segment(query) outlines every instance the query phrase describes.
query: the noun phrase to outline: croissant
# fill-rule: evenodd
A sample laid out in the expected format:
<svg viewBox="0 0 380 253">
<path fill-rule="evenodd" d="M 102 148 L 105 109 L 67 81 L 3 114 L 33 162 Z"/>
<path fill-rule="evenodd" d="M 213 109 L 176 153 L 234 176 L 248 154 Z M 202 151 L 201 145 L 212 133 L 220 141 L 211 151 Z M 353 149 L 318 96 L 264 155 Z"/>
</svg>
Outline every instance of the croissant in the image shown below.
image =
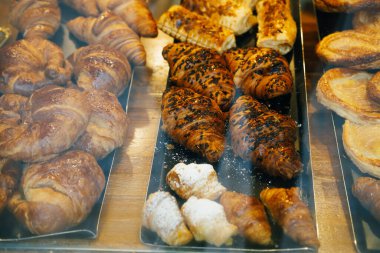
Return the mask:
<svg viewBox="0 0 380 253">
<path fill-rule="evenodd" d="M 229 123 L 233 152 L 240 157 L 246 160 L 251 160 L 253 164 L 271 176 L 278 176 L 288 180 L 293 178 L 299 174 L 302 169 L 302 164 L 294 144 L 296 140 L 296 122 L 289 116 L 280 114 L 267 108 L 267 107 L 251 97 L 245 95 L 238 98 L 231 109 Z"/>
<path fill-rule="evenodd" d="M 21 223 L 33 234 L 46 234 L 61 231 L 70 228 L 79 224 L 85 219 L 100 196 L 105 186 L 105 178 L 102 170 L 93 157 L 89 154 L 82 151 L 69 151 L 61 156 L 44 163 L 37 163 L 29 165 L 26 169 L 22 177 L 20 192 L 15 194 L 10 200 L 8 206 L 10 210 Z"/>
<path fill-rule="evenodd" d="M 283 188 L 264 189 L 260 194 L 260 198 L 269 211 L 270 214 L 276 223 L 278 223 L 286 234 L 295 241 L 302 245 L 317 248 L 319 247 L 319 242 L 311 213 L 305 203 L 299 198 L 298 188 L 293 187 L 289 189 Z"/>
<path fill-rule="evenodd" d="M 74 144 L 72 148 L 76 149 L 83 150 L 93 155 L 98 160 L 103 158 L 115 149 L 122 146 L 126 137 L 127 131 L 127 117 L 125 112 L 115 96 L 107 91 L 103 90 L 91 90 L 91 91 L 86 92 L 87 103 L 91 106 L 91 114 L 89 122 L 85 131 Z"/>
<path fill-rule="evenodd" d="M 177 86 L 189 88 L 193 89 L 195 92 L 209 97 L 216 101 L 220 108 L 224 111 L 228 111 L 232 103 L 235 93 L 234 85 L 232 76 L 228 69 L 224 60 L 215 50 L 205 48 L 187 43 L 172 43 L 163 48 L 163 57 L 168 61 L 170 68 L 170 80 L 174 82 Z"/>
<path fill-rule="evenodd" d="M 209 243 L 217 246 L 221 246 L 223 244 L 228 244 L 232 242 L 232 238 L 231 237 L 237 234 L 237 227 L 234 225 L 228 222 L 224 211 L 222 206 L 216 202 L 212 201 L 208 199 L 199 199 L 193 196 L 185 202 L 181 208 L 181 211 L 196 241 L 205 241 Z"/>
<path fill-rule="evenodd" d="M 21 170 L 21 164 L 17 162 L 13 161 L 9 159 L 0 159 L 0 215 L 4 208 L 7 204 L 9 199 L 13 194 L 16 189 L 17 189 L 19 180 L 21 176 L 22 171 Z"/>
<path fill-rule="evenodd" d="M 11 24 L 17 28 L 21 32 L 25 38 L 30 38 L 37 37 L 41 38 L 46 39 L 54 35 L 60 26 L 61 16 L 60 8 L 59 8 L 57 0 L 41 0 L 37 1 L 33 0 L 13 0 L 9 16 Z"/>
<path fill-rule="evenodd" d="M 182 145 L 188 149 L 203 156 L 210 162 L 217 162 L 222 155 L 224 150 L 224 131 L 225 133 L 223 114 L 214 100 L 196 93 L 189 89 L 183 88 L 172 87 L 163 93 L 161 110 L 163 123 L 162 128 L 174 141 Z"/>
<path fill-rule="evenodd" d="M 68 22 L 67 27 L 71 33 L 80 40 L 90 44 L 102 44 L 107 45 L 112 48 L 118 50 L 125 55 L 132 64 L 133 65 L 145 65 L 146 61 L 146 52 L 137 34 L 119 17 L 108 11 L 104 11 L 98 18 L 90 17 L 86 18 L 82 17 L 78 17 Z"/>
<path fill-rule="evenodd" d="M 27 99 L 19 95 L 11 94 L 6 94 L 0 97 L 0 157 L 4 157 L 16 160 L 21 160 L 27 162 L 33 162 L 46 160 L 56 156 L 63 151 L 69 149 L 86 128 L 90 117 L 90 109 L 86 101 L 84 94 L 77 90 L 68 88 L 68 89 L 56 86 L 47 86 L 34 92 L 31 97 Z"/>
<path fill-rule="evenodd" d="M 205 16 L 216 22 L 220 25 L 228 28 L 233 31 L 235 35 L 240 35 L 246 32 L 254 26 L 257 22 L 257 18 L 253 16 L 252 9 L 248 5 L 229 0 L 219 1 L 195 0 L 181 0 L 181 5 L 190 10 L 196 12 L 201 15 Z"/>
<path fill-rule="evenodd" d="M 378 103 L 379 105 L 380 103 L 380 72 L 377 72 L 371 79 L 368 83 L 367 90 L 368 97 L 373 101 Z"/>
<path fill-rule="evenodd" d="M 292 92 L 293 80 L 289 67 L 289 65 L 285 58 L 276 51 L 268 48 L 236 48 L 225 51 L 223 55 L 229 68 L 233 74 L 235 83 L 237 87 L 241 88 L 244 94 L 252 96 L 259 99 L 269 99 Z"/>
<path fill-rule="evenodd" d="M 346 30 L 341 32 L 336 32 L 325 37 L 318 43 L 316 50 L 317 55 L 325 62 L 336 66 L 341 66 L 356 69 L 380 69 L 380 47 L 375 45 L 380 45 L 380 37 L 375 34 L 367 33 L 354 30 Z"/>
<path fill-rule="evenodd" d="M 170 188 L 175 192 L 183 199 L 187 199 L 193 196 L 200 198 L 206 198 L 212 200 L 216 199 L 227 189 L 221 185 L 218 181 L 217 175 L 212 165 L 208 164 L 196 164 L 192 163 L 187 165 L 183 163 L 178 163 L 167 173 L 166 177 L 166 181 Z"/>
<path fill-rule="evenodd" d="M 360 177 L 355 180 L 352 188 L 352 192 L 354 196 L 358 199 L 361 205 L 365 208 L 369 210 L 376 220 L 380 222 L 380 180 L 368 177 Z"/>
<path fill-rule="evenodd" d="M 3 48 L 0 49 L 0 91 L 4 93 L 16 93 L 27 96 L 30 96 L 33 91 L 50 84 L 59 85 L 64 85 L 71 77 L 72 66 L 65 59 L 62 50 L 56 45 L 50 41 L 37 38 L 27 40 L 20 40 Z"/>
<path fill-rule="evenodd" d="M 220 202 L 224 209 L 226 213 L 227 218 L 229 222 L 237 226 L 241 235 L 245 237 L 250 241 L 257 244 L 264 245 L 268 245 L 272 243 L 271 236 L 271 228 L 266 215 L 264 206 L 257 198 L 253 197 L 243 194 L 235 192 L 226 191 L 221 195 Z"/>
<path fill-rule="evenodd" d="M 126 57 L 116 50 L 100 44 L 96 44 L 80 48 L 73 53 L 69 58 L 69 60 L 73 66 L 73 72 L 78 86 L 85 90 L 97 89 L 106 90 L 116 95 L 121 95 L 129 83 L 132 74 L 130 65 Z"/>
<path fill-rule="evenodd" d="M 315 0 L 315 4 L 317 8 L 318 9 L 325 12 L 353 12 L 366 8 L 368 9 L 380 7 L 380 2 L 377 0 Z"/>
<path fill-rule="evenodd" d="M 288 53 L 293 47 L 296 37 L 297 31 L 297 27 L 295 22 L 292 16 L 290 5 L 290 0 L 260 0 L 256 5 L 258 25 L 257 42 L 257 47 L 271 48 L 279 51 L 283 55 Z"/>
<path fill-rule="evenodd" d="M 214 49 L 220 53 L 228 49 L 236 46 L 236 43 L 234 33 L 230 30 L 213 22 L 209 19 L 187 9 L 179 5 L 174 5 L 159 18 L 158 23 L 158 27 L 163 31 L 173 37 L 183 42 L 187 42 L 208 48 Z"/>
<path fill-rule="evenodd" d="M 61 0 L 65 5 L 69 6 L 74 9 L 81 14 L 85 15 L 86 16 L 93 16 L 95 17 L 99 15 L 100 14 L 97 6 L 97 2 L 94 0 Z"/>
<path fill-rule="evenodd" d="M 173 245 L 177 246 L 186 244 L 192 240 L 193 236 L 191 232 L 187 228 L 181 213 L 178 206 L 176 199 L 167 192 L 159 191 L 154 193 L 150 194 L 144 206 L 143 217 L 143 226 L 157 233 L 162 240 L 169 245 Z"/>
</svg>

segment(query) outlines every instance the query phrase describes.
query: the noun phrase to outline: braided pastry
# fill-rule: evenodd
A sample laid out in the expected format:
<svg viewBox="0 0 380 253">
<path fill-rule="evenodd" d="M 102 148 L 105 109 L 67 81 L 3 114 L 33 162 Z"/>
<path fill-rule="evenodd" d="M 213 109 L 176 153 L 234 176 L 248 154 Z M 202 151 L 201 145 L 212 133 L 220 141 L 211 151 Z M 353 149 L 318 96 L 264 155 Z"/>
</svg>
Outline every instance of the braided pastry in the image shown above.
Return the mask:
<svg viewBox="0 0 380 253">
<path fill-rule="evenodd" d="M 70 32 L 80 40 L 90 44 L 102 44 L 107 45 L 112 48 L 118 50 L 125 55 L 132 64 L 133 65 L 145 65 L 146 61 L 146 53 L 144 47 L 136 33 L 119 17 L 109 11 L 105 11 L 98 18 L 90 17 L 85 18 L 83 17 L 78 17 L 68 22 L 67 26 Z"/>
<path fill-rule="evenodd" d="M 10 200 L 8 205 L 10 210 L 21 223 L 33 234 L 44 234 L 58 232 L 70 228 L 79 224 L 85 219 L 100 196 L 105 186 L 105 177 L 102 170 L 94 158 L 89 154 L 82 151 L 71 151 L 62 155 L 47 162 L 31 164 L 26 168 L 21 181 L 20 192 L 16 193 Z"/>
<path fill-rule="evenodd" d="M 253 96 L 254 98 L 263 99 L 269 99 L 289 93 L 292 91 L 293 80 L 288 63 L 285 58 L 276 51 L 268 48 L 236 48 L 225 51 L 223 55 L 229 68 L 233 74 L 235 83 L 237 87 L 241 88 L 244 94 Z"/>
<path fill-rule="evenodd" d="M 22 33 L 25 38 L 39 37 L 45 39 L 53 36 L 58 29 L 60 24 L 61 18 L 61 14 L 60 9 L 58 5 L 57 0 L 41 0 L 37 1 L 33 0 L 13 0 L 11 8 L 10 16 L 10 20 L 11 24 L 15 26 Z"/>
<path fill-rule="evenodd" d="M 116 95 L 121 95 L 129 83 L 132 74 L 130 65 L 126 57 L 116 50 L 100 44 L 96 44 L 80 48 L 71 55 L 69 59 L 73 66 L 73 72 L 77 81 L 77 85 L 85 90 L 97 89 L 106 90 Z"/>
<path fill-rule="evenodd" d="M 72 66 L 65 59 L 62 50 L 55 44 L 47 40 L 34 38 L 27 40 L 20 40 L 10 45 L 0 49 L 0 91 L 4 93 L 16 93 L 27 96 L 31 95 L 33 91 L 38 89 L 47 85 L 64 85 L 71 77 Z"/>
<path fill-rule="evenodd" d="M 196 92 L 214 99 L 223 111 L 228 111 L 232 103 L 235 93 L 234 85 L 232 76 L 228 69 L 224 60 L 215 50 L 205 48 L 187 43 L 173 43 L 166 46 L 163 50 L 163 57 L 168 61 L 170 68 L 170 80 L 174 82 L 177 86 L 189 88 L 193 89 Z"/>
<path fill-rule="evenodd" d="M 34 92 L 29 99 L 16 94 L 6 94 L 0 97 L 0 157 L 6 157 L 15 160 L 21 160 L 27 162 L 33 162 L 46 160 L 56 156 L 63 151 L 67 150 L 85 130 L 90 116 L 90 109 L 83 94 L 79 91 L 74 89 L 67 89 L 56 86 L 47 86 Z"/>
</svg>

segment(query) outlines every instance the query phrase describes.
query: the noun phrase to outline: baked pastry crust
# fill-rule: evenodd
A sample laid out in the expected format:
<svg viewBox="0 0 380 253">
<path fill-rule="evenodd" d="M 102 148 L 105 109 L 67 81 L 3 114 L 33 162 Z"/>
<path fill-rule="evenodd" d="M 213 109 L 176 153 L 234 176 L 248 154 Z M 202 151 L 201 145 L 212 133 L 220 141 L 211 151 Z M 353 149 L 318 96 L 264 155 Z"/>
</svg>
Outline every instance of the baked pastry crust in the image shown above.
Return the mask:
<svg viewBox="0 0 380 253">
<path fill-rule="evenodd" d="M 369 177 L 360 177 L 355 180 L 352 190 L 353 195 L 357 198 L 363 207 L 369 210 L 374 217 L 380 222 L 380 180 Z"/>
<path fill-rule="evenodd" d="M 315 0 L 315 4 L 318 9 L 325 12 L 352 12 L 365 8 L 371 8 L 380 7 L 380 1 L 378 0 Z"/>
<path fill-rule="evenodd" d="M 380 10 L 378 9 L 371 9 L 369 10 L 362 10 L 355 13 L 353 19 L 352 23 L 354 29 L 361 32 L 365 32 L 370 34 L 373 36 L 379 35 L 378 32 L 380 28 Z"/>
<path fill-rule="evenodd" d="M 362 71 L 340 68 L 335 68 L 326 71 L 319 81 L 316 90 L 316 95 L 319 102 L 328 108 L 332 110 L 342 117 L 359 124 L 376 124 L 380 123 L 380 106 L 368 98 L 367 89 L 368 83 L 372 76 L 372 75 L 366 72 Z"/>
<path fill-rule="evenodd" d="M 348 120 L 346 120 L 343 126 L 343 132 L 342 136 L 344 148 L 347 154 L 356 166 L 364 173 L 366 173 L 375 177 L 380 178 L 380 124 L 368 124 L 362 125 L 351 122 Z"/>
<path fill-rule="evenodd" d="M 371 79 L 368 84 L 367 89 L 367 93 L 369 98 L 380 105 L 380 72 L 377 72 Z"/>
</svg>

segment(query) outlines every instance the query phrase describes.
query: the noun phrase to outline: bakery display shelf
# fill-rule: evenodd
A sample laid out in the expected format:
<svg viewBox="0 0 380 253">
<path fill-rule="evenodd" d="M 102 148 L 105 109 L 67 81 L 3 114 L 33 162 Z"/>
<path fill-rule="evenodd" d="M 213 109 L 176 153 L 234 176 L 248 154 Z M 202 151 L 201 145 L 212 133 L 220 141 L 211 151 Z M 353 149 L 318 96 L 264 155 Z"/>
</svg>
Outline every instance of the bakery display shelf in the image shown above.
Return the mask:
<svg viewBox="0 0 380 253">
<path fill-rule="evenodd" d="M 349 214 L 351 221 L 351 226 L 353 234 L 354 243 L 358 252 L 369 253 L 380 252 L 380 227 L 378 221 L 371 215 L 369 211 L 362 206 L 352 193 L 352 187 L 356 178 L 367 175 L 361 172 L 348 156 L 344 150 L 342 138 L 344 119 L 333 112 L 331 112 L 331 116 L 339 155 L 340 167 L 343 177 L 343 181 L 349 210 Z M 352 28 L 352 14 L 340 13 L 326 13 L 316 10 L 316 13 L 320 39 L 333 32 L 347 30 Z M 326 70 L 333 67 L 325 64 L 324 69 Z"/>
<path fill-rule="evenodd" d="M 105 193 L 107 190 L 109 179 L 111 172 L 118 162 L 119 155 L 119 149 L 117 149 L 98 162 L 104 173 L 106 181 L 106 186 L 99 199 L 86 219 L 82 223 L 77 226 L 65 231 L 40 235 L 36 235 L 32 234 L 18 222 L 8 210 L 5 210 L 0 216 L 1 223 L 0 230 L 0 248 L 4 247 L 17 248 L 17 244 L 7 244 L 22 241 L 41 238 L 55 237 L 54 238 L 93 239 L 97 237 L 98 233 L 98 229 Z M 70 8 L 64 6 L 60 6 L 62 11 L 62 23 L 59 29 L 51 40 L 63 49 L 65 57 L 69 56 L 72 53 L 78 48 L 86 45 L 70 35 L 65 24 L 69 20 L 74 18 L 79 15 Z M 128 110 L 128 103 L 133 81 L 133 73 L 132 71 L 131 79 L 123 93 L 117 98 L 127 113 Z"/>
<path fill-rule="evenodd" d="M 292 1 L 292 8 L 293 16 L 297 24 L 298 31 L 294 49 L 285 56 L 289 60 L 294 79 L 294 84 L 292 94 L 271 101 L 267 104 L 272 108 L 291 115 L 299 125 L 296 145 L 300 153 L 303 166 L 303 172 L 293 180 L 285 181 L 268 176 L 253 167 L 251 163 L 234 156 L 227 133 L 227 143 L 224 154 L 219 162 L 213 164 L 218 176 L 219 182 L 229 190 L 251 195 L 258 197 L 260 191 L 267 187 L 290 187 L 295 186 L 299 187 L 302 200 L 306 202 L 314 218 L 315 210 L 312 172 L 310 162 L 309 129 L 309 123 L 307 111 L 307 102 L 303 56 L 302 31 L 300 27 L 300 1 Z M 144 244 L 154 247 L 158 247 L 167 251 L 173 250 L 196 251 L 244 251 L 267 252 L 314 252 L 315 249 L 297 244 L 284 234 L 279 226 L 271 222 L 274 244 L 265 247 L 250 243 L 239 236 L 234 236 L 232 245 L 224 245 L 218 247 L 202 242 L 193 241 L 187 245 L 179 247 L 168 246 L 155 234 L 142 226 L 140 233 L 140 239 Z M 151 193 L 161 190 L 168 191 L 177 198 L 180 205 L 184 202 L 170 189 L 165 180 L 167 172 L 176 164 L 180 162 L 189 163 L 207 163 L 207 161 L 177 144 L 161 129 L 162 119 L 159 127 L 147 193 L 147 197 Z M 237 38 L 237 46 L 245 47 L 254 45 L 254 40 L 257 35 L 254 29 Z"/>
</svg>

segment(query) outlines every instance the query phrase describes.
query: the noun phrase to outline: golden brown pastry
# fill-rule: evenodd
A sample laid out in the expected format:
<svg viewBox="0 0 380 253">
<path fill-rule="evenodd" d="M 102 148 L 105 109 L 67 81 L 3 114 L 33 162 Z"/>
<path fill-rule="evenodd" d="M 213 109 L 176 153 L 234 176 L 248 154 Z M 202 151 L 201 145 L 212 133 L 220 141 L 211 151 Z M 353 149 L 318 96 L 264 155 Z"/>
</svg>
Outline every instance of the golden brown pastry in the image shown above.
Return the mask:
<svg viewBox="0 0 380 253">
<path fill-rule="evenodd" d="M 333 33 L 325 37 L 318 43 L 316 51 L 318 56 L 325 62 L 332 65 L 346 67 L 356 69 L 380 69 L 380 46 L 380 37 L 374 34 L 362 32 L 361 33 L 359 28 L 358 30 L 348 30 Z"/>
<path fill-rule="evenodd" d="M 27 162 L 33 162 L 47 160 L 70 148 L 77 139 L 86 129 L 90 115 L 90 108 L 86 101 L 85 95 L 78 90 L 53 86 L 47 86 L 34 92 L 31 97 L 27 100 L 22 96 L 13 94 L 6 94 L 0 97 L 0 157 L 6 157 L 15 160 L 21 160 Z"/>
<path fill-rule="evenodd" d="M 190 10 L 196 12 L 201 15 L 205 16 L 209 18 L 215 22 L 223 26 L 228 28 L 233 31 L 235 35 L 240 35 L 246 32 L 250 29 L 257 24 L 257 18 L 253 15 L 252 10 L 249 6 L 243 3 L 239 3 L 231 0 L 216 1 L 198 0 L 181 0 L 181 5 Z"/>
<path fill-rule="evenodd" d="M 104 11 L 98 18 L 90 17 L 85 18 L 83 17 L 78 17 L 68 22 L 67 27 L 71 33 L 80 40 L 90 44 L 104 44 L 114 49 L 118 50 L 126 56 L 132 65 L 145 65 L 146 59 L 146 52 L 137 34 L 119 17 L 109 11 Z"/>
<path fill-rule="evenodd" d="M 353 22 L 353 27 L 356 31 L 363 32 L 376 36 L 380 36 L 378 32 L 380 28 L 380 13 L 379 9 L 370 9 L 368 10 L 362 10 L 355 13 L 353 19 L 352 24 Z"/>
<path fill-rule="evenodd" d="M 178 163 L 167 173 L 166 177 L 166 181 L 169 186 L 177 195 L 186 200 L 192 196 L 214 200 L 218 198 L 227 189 L 219 183 L 217 175 L 212 165 L 208 164 L 198 164 L 192 163 L 187 165 L 183 163 Z"/>
<path fill-rule="evenodd" d="M 361 9 L 368 8 L 368 9 L 373 8 L 380 7 L 380 1 L 376 0 L 315 0 L 315 4 L 318 9 L 325 12 L 353 12 Z"/>
<path fill-rule="evenodd" d="M 214 100 L 196 93 L 190 89 L 184 88 L 172 87 L 165 91 L 163 95 L 161 108 L 163 125 L 162 128 L 174 141 L 182 145 L 186 148 L 205 157 L 210 162 L 214 162 L 218 161 L 224 152 L 225 131 L 223 114 Z"/>
<path fill-rule="evenodd" d="M 363 207 L 370 211 L 376 220 L 380 222 L 380 180 L 369 177 L 358 177 L 355 181 L 353 185 L 352 190 L 353 195 L 357 198 Z"/>
<path fill-rule="evenodd" d="M 207 96 L 215 100 L 222 111 L 228 111 L 232 103 L 235 93 L 233 78 L 225 63 L 224 59 L 214 50 L 205 48 L 187 43 L 172 43 L 163 48 L 163 57 L 168 61 L 170 68 L 170 80 L 175 83 L 176 86 L 189 88 L 200 94 Z"/>
<path fill-rule="evenodd" d="M 44 39 L 46 39 L 54 35 L 60 26 L 61 16 L 60 8 L 59 8 L 57 0 L 12 0 L 11 11 L 9 15 L 10 22 L 14 26 L 22 33 L 25 38 L 29 38 L 38 37 Z"/>
<path fill-rule="evenodd" d="M 83 150 L 93 155 L 98 160 L 103 158 L 115 149 L 122 146 L 126 137 L 127 131 L 127 118 L 126 114 L 115 95 L 104 90 L 92 90 L 86 92 L 86 102 L 91 106 L 91 114 L 89 122 L 85 131 L 74 144 L 72 148 Z"/>
<path fill-rule="evenodd" d="M 267 108 L 267 107 L 251 97 L 245 95 L 238 98 L 231 109 L 229 121 L 229 128 L 231 135 L 231 142 L 234 154 L 246 160 L 251 160 L 254 166 L 259 168 L 269 175 L 280 177 L 286 180 L 296 177 L 302 171 L 302 164 L 295 147 L 296 135 L 296 122 L 289 116 L 280 114 Z"/>
<path fill-rule="evenodd" d="M 298 188 L 294 187 L 289 189 L 281 188 L 264 189 L 260 194 L 260 198 L 268 210 L 274 221 L 280 225 L 286 235 L 287 235 L 295 241 L 302 245 L 317 248 L 319 247 L 319 242 L 316 229 L 310 212 L 307 206 L 300 198 Z"/>
<path fill-rule="evenodd" d="M 380 104 L 380 72 L 377 72 L 370 80 L 368 83 L 367 90 L 368 97 L 373 101 L 379 104 Z"/>
<path fill-rule="evenodd" d="M 270 225 L 268 221 L 264 206 L 257 198 L 235 192 L 227 191 L 222 194 L 220 199 L 220 203 L 224 208 L 228 221 L 238 227 L 240 235 L 248 239 L 250 242 L 262 245 L 268 245 L 272 243 L 271 236 L 272 234 Z"/>
<path fill-rule="evenodd" d="M 319 102 L 328 108 L 332 110 L 342 117 L 359 124 L 376 124 L 380 123 L 380 106 L 369 99 L 367 91 L 368 82 L 372 78 L 372 74 L 362 71 L 340 68 L 334 68 L 325 72 L 319 81 L 316 90 L 316 95 Z"/>
<path fill-rule="evenodd" d="M 70 63 L 65 60 L 62 50 L 56 45 L 50 41 L 36 38 L 25 40 L 19 40 L 12 44 L 0 49 L 0 91 L 4 93 L 16 93 L 27 96 L 31 95 L 33 91 L 38 89 L 47 85 L 64 85 L 70 80 L 72 68 Z"/>
<path fill-rule="evenodd" d="M 255 9 L 256 3 L 257 5 L 258 0 L 235 0 L 236 3 L 246 5 L 250 7 L 251 9 Z"/>
<path fill-rule="evenodd" d="M 149 196 L 144 206 L 143 216 L 143 220 L 142 222 L 143 226 L 157 233 L 160 238 L 167 244 L 175 246 L 184 245 L 190 242 L 193 238 L 192 234 L 187 227 L 185 223 L 182 215 L 178 206 L 176 199 L 167 192 L 162 191 L 158 191 L 149 195 Z"/>
<path fill-rule="evenodd" d="M 292 16 L 290 5 L 290 0 L 259 0 L 256 6 L 257 15 L 258 23 L 257 46 L 265 48 L 271 48 L 279 51 L 283 55 L 288 53 L 293 47 L 296 37 L 297 31 L 297 27 L 295 22 Z"/>
<path fill-rule="evenodd" d="M 81 14 L 85 15 L 86 16 L 93 16 L 95 17 L 99 15 L 100 14 L 98 9 L 97 4 L 95 0 L 61 0 L 61 2 L 62 2 L 68 6 L 69 6 L 74 9 Z"/>
<path fill-rule="evenodd" d="M 359 169 L 361 171 L 375 177 L 380 178 L 380 124 L 365 124 L 363 125 L 354 123 L 346 120 L 343 126 L 343 132 L 342 134 L 343 144 L 345 151 L 348 156 Z"/>
<path fill-rule="evenodd" d="M 33 234 L 46 234 L 65 230 L 79 224 L 85 219 L 100 196 L 105 186 L 105 177 L 102 170 L 94 158 L 89 154 L 82 151 L 71 151 L 62 155 L 47 162 L 31 164 L 26 168 L 22 178 L 20 192 L 13 195 L 9 202 L 8 206 L 10 210 L 21 223 Z"/>
<path fill-rule="evenodd" d="M 259 99 L 269 99 L 292 92 L 293 78 L 289 68 L 289 65 L 285 58 L 276 51 L 268 48 L 236 48 L 228 50 L 223 54 L 228 66 L 234 77 L 234 82 L 237 87 L 241 88 L 244 94 L 252 96 Z"/>
<path fill-rule="evenodd" d="M 9 200 L 9 199 L 17 188 L 22 172 L 21 165 L 19 162 L 11 161 L 13 160 L 1 158 L 0 161 L 0 214 L 6 206 Z"/>
<path fill-rule="evenodd" d="M 69 60 L 73 66 L 73 72 L 78 86 L 85 90 L 97 89 L 102 90 L 106 90 L 116 95 L 116 96 L 121 95 L 129 83 L 132 75 L 131 67 L 126 57 L 118 51 L 101 44 L 97 44 L 79 48 L 69 58 Z"/>
<path fill-rule="evenodd" d="M 230 30 L 213 22 L 209 19 L 187 9 L 179 5 L 173 5 L 169 10 L 162 14 L 158 21 L 158 27 L 163 31 L 178 40 L 183 42 L 187 42 L 208 48 L 214 49 L 220 53 L 228 49 L 236 46 L 236 43 L 234 33 Z"/>
<path fill-rule="evenodd" d="M 216 202 L 212 201 L 208 199 L 199 199 L 193 196 L 185 202 L 181 208 L 181 211 L 184 217 L 186 222 L 190 229 L 196 241 L 205 241 L 208 243 L 218 246 L 231 243 L 232 239 L 231 237 L 237 234 L 237 227 L 227 221 L 226 215 L 222 206 Z"/>
</svg>

